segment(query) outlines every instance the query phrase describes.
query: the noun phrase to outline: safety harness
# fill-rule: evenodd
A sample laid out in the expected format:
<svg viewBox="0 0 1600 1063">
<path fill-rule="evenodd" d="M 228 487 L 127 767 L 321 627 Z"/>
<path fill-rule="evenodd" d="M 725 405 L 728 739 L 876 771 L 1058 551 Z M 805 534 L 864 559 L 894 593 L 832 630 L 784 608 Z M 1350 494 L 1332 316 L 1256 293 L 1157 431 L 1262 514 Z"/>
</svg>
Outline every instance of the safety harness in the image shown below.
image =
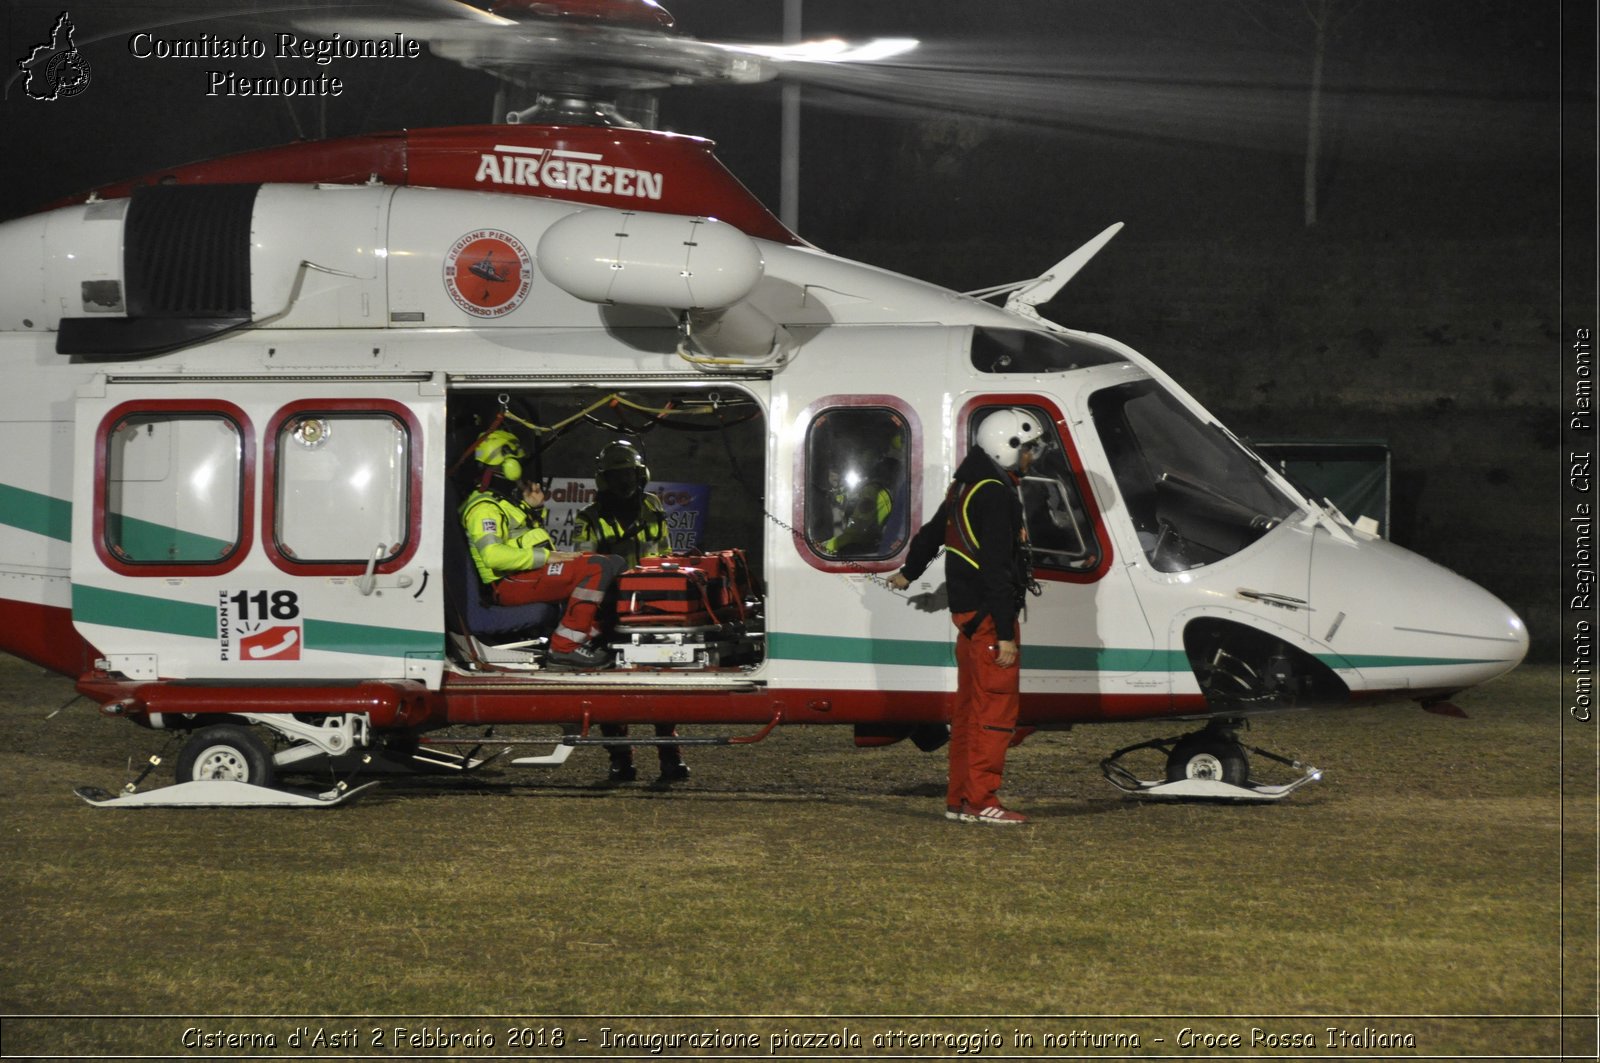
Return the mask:
<svg viewBox="0 0 1600 1063">
<path fill-rule="evenodd" d="M 970 502 L 980 488 L 988 484 L 1004 485 L 999 479 L 987 478 L 968 485 L 953 481 L 946 497 L 946 523 L 944 548 L 981 572 L 981 567 L 977 559 L 980 545 L 970 519 Z M 1013 586 L 1019 615 L 1026 615 L 1026 594 L 1037 594 L 1041 591 L 1032 575 L 1031 552 L 1028 542 L 1026 524 L 1020 528 L 1020 551 L 1014 551 Z M 991 611 L 982 607 L 960 630 L 970 639 Z"/>
<path fill-rule="evenodd" d="M 981 568 L 977 559 L 979 544 L 975 533 L 971 526 L 969 508 L 971 499 L 978 489 L 990 483 L 999 485 L 1001 481 L 988 477 L 971 485 L 953 482 L 947 493 L 947 517 L 944 543 L 946 550 L 965 561 L 975 569 Z"/>
</svg>

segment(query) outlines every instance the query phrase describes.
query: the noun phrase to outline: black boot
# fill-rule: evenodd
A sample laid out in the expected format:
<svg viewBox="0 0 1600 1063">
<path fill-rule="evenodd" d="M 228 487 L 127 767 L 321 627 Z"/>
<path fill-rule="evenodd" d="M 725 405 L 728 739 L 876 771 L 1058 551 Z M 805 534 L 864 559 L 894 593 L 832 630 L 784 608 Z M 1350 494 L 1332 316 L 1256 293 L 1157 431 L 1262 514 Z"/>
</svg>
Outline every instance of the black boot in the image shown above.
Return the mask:
<svg viewBox="0 0 1600 1063">
<path fill-rule="evenodd" d="M 609 756 L 608 783 L 612 785 L 634 782 L 637 778 L 637 771 L 634 766 L 631 747 L 623 745 L 605 746 Z M 602 735 L 606 737 L 626 737 L 629 732 L 627 724 L 602 724 L 600 728 Z"/>
<path fill-rule="evenodd" d="M 690 776 L 689 768 L 682 758 L 680 748 L 675 745 L 664 745 L 657 748 L 661 771 L 654 785 L 663 786 L 678 782 L 686 781 Z M 676 737 L 676 729 L 674 724 L 657 724 L 656 729 L 656 737 Z"/>
</svg>

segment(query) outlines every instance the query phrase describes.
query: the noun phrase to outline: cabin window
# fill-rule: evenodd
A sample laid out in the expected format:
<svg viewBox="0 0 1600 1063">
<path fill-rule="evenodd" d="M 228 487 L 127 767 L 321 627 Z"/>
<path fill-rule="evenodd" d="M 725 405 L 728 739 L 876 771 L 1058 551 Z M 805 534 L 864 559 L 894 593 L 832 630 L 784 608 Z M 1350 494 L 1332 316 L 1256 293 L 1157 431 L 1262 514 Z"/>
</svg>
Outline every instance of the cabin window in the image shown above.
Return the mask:
<svg viewBox="0 0 1600 1063">
<path fill-rule="evenodd" d="M 1037 417 L 1044 428 L 1044 446 L 1019 484 L 1034 569 L 1078 574 L 1098 568 L 1102 556 L 1093 521 L 1078 487 L 1077 475 L 1052 415 L 1039 407 L 1021 405 L 976 408 L 969 420 L 969 446 L 974 446 L 977 429 L 988 415 L 1001 409 L 1023 409 Z"/>
<path fill-rule="evenodd" d="M 275 435 L 272 532 L 277 551 L 286 561 L 303 564 L 382 564 L 396 559 L 407 546 L 411 487 L 411 440 L 408 426 L 397 417 L 383 412 L 300 410 L 280 420 Z"/>
<path fill-rule="evenodd" d="M 233 419 L 219 414 L 150 412 L 131 414 L 115 422 L 107 435 L 103 540 L 112 560 L 133 565 L 216 565 L 233 555 L 241 543 L 244 466 L 243 431 Z"/>
<path fill-rule="evenodd" d="M 1151 380 L 1104 389 L 1090 398 L 1090 409 L 1123 501 L 1135 527 L 1143 550 L 1157 571 L 1176 572 L 1200 567 L 1238 553 L 1298 511 L 1299 505 L 1275 485 L 1262 462 L 1216 423 L 1205 423 L 1171 394 Z"/>
<path fill-rule="evenodd" d="M 806 485 L 805 534 L 807 547 L 824 562 L 882 561 L 896 556 L 905 546 L 909 532 L 910 484 L 907 465 L 908 430 L 906 418 L 893 408 L 875 407 L 832 407 L 813 417 L 805 442 Z"/>
</svg>

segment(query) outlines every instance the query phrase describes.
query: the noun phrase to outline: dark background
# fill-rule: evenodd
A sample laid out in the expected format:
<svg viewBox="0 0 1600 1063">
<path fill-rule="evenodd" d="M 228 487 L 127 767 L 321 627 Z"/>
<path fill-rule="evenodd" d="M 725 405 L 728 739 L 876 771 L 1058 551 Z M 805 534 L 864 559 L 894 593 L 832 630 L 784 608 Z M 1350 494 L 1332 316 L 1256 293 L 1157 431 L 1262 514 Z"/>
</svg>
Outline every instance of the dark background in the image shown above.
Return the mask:
<svg viewBox="0 0 1600 1063">
<path fill-rule="evenodd" d="M 1151 356 L 1242 436 L 1266 440 L 1384 440 L 1394 451 L 1391 538 L 1486 585 L 1528 620 L 1537 656 L 1554 657 L 1558 640 L 1565 348 L 1577 327 L 1595 328 L 1595 4 L 1544 0 L 1329 0 L 1316 224 L 1305 224 L 1303 180 L 1317 0 L 805 0 L 805 36 L 915 36 L 923 47 L 887 70 L 841 71 L 804 87 L 799 233 L 823 249 L 965 290 L 1036 275 L 1113 220 L 1128 228 L 1046 311 L 1065 325 L 1113 334 Z M 142 28 L 167 36 L 267 31 L 300 4 L 96 3 L 69 6 L 93 80 L 80 96 L 46 103 L 27 98 L 16 78 L 5 86 L 0 216 L 18 216 L 68 193 L 198 159 L 305 138 L 491 120 L 496 82 L 429 56 L 413 62 L 344 61 L 325 68 L 346 80 L 346 94 L 334 100 L 207 99 L 203 62 L 133 60 L 126 38 Z M 778 86 L 673 89 L 661 99 L 662 126 L 715 139 L 722 161 L 770 206 L 778 205 Z M 705 39 L 775 41 L 783 30 L 780 0 L 667 0 L 681 32 Z M 9 0 L 0 30 L 10 65 L 47 37 L 62 4 Z M 399 3 L 342 7 L 382 15 L 409 10 Z M 274 72 L 301 76 L 321 71 L 306 61 Z M 272 74 L 271 64 L 228 63 L 248 73 Z"/>
</svg>

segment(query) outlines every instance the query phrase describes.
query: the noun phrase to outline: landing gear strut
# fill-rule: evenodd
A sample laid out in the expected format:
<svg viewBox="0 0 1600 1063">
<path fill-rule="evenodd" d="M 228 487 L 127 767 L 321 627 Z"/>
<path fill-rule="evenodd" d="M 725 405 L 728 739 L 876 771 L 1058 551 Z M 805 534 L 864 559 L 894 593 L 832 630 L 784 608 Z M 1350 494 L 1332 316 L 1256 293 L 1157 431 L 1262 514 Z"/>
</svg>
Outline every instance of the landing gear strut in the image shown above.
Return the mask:
<svg viewBox="0 0 1600 1063">
<path fill-rule="evenodd" d="M 217 723 L 197 729 L 185 743 L 177 759 L 175 785 L 142 792 L 136 789 L 150 769 L 116 795 L 96 787 L 77 787 L 75 794 L 96 807 L 215 807 L 220 806 L 335 807 L 377 783 L 350 786 L 349 779 L 322 793 L 305 793 L 275 787 L 277 769 L 321 755 L 340 756 L 371 745 L 368 717 L 354 714 L 331 716 L 314 724 L 286 714 L 243 713 L 231 718 L 260 724 L 293 743 L 276 754 L 255 729 L 242 723 Z M 362 756 L 363 764 L 372 760 L 370 755 Z M 151 758 L 152 768 L 161 758 Z"/>
<path fill-rule="evenodd" d="M 1258 802 L 1279 800 L 1303 785 L 1321 778 L 1321 770 L 1255 747 L 1247 747 L 1238 741 L 1235 733 L 1242 720 L 1215 720 L 1199 731 L 1180 737 L 1155 739 L 1122 748 L 1102 761 L 1102 769 L 1108 780 L 1125 792 L 1147 799 L 1202 799 Z M 1257 755 L 1303 772 L 1300 776 L 1285 785 L 1266 785 L 1250 782 L 1247 749 Z M 1164 781 L 1142 781 L 1119 761 L 1128 753 L 1146 749 L 1158 750 L 1166 755 Z"/>
</svg>

